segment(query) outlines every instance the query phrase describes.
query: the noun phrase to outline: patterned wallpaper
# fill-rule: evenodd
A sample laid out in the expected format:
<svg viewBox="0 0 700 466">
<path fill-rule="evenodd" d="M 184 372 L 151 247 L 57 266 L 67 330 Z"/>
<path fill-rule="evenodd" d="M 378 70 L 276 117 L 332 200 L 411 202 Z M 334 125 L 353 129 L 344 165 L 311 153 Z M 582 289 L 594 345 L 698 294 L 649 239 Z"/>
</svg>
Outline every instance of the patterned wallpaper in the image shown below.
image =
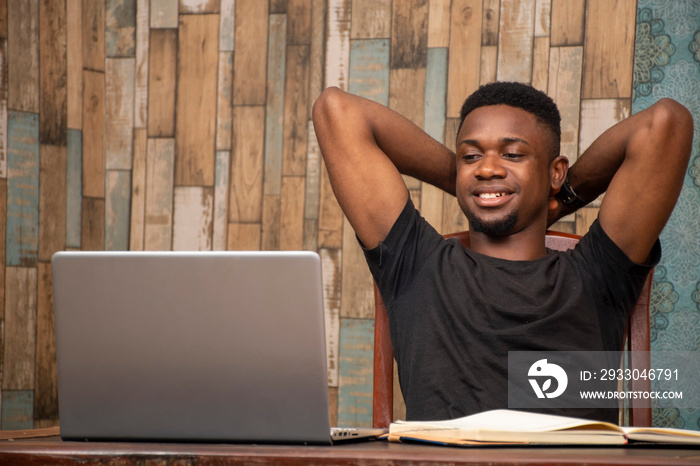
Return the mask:
<svg viewBox="0 0 700 466">
<path fill-rule="evenodd" d="M 661 262 L 655 271 L 651 311 L 651 345 L 653 351 L 700 351 L 700 139 L 698 135 L 700 127 L 700 0 L 639 0 L 637 12 L 633 112 L 642 110 L 661 98 L 670 97 L 684 104 L 694 116 L 695 134 L 691 159 L 681 194 L 676 207 L 661 237 L 663 254 Z M 653 425 L 700 429 L 700 406 L 694 409 L 656 408 L 653 413 Z M 699 387 L 688 387 L 692 393 Z"/>
</svg>

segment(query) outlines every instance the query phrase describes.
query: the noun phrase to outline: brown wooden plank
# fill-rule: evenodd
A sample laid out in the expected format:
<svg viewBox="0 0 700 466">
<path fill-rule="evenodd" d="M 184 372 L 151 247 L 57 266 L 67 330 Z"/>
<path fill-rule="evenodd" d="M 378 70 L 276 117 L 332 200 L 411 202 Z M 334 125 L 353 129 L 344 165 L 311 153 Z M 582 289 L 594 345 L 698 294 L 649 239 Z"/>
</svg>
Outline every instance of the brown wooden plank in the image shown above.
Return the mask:
<svg viewBox="0 0 700 466">
<path fill-rule="evenodd" d="M 462 211 L 455 197 L 444 193 L 443 196 L 442 219 L 442 224 L 438 231 L 442 234 L 446 234 L 466 230 L 468 229 L 468 223 L 465 215 Z M 447 118 L 445 128 L 445 137 L 446 145 L 450 150 L 454 151 L 455 147 L 457 131 L 459 126 L 459 118 Z"/>
<path fill-rule="evenodd" d="M 334 249 L 322 248 L 318 251 L 321 258 L 323 280 L 324 312 L 325 318 L 324 318 L 326 341 L 326 351 L 328 366 L 328 385 L 331 387 L 337 387 L 339 383 L 338 364 L 339 349 L 340 327 L 341 285 L 342 254 L 340 249 Z"/>
<path fill-rule="evenodd" d="M 309 92 L 308 95 L 308 110 L 310 116 L 311 114 L 313 105 L 323 89 L 323 75 L 325 56 L 325 29 L 326 5 L 324 0 L 312 0 L 312 11 L 311 24 L 312 32 L 310 50 Z"/>
<path fill-rule="evenodd" d="M 536 0 L 535 24 L 534 37 L 549 37 L 551 32 L 551 10 L 552 0 Z"/>
<path fill-rule="evenodd" d="M 352 21 L 350 35 L 351 39 L 389 38 L 391 33 L 392 4 L 391 0 L 352 0 L 351 10 L 352 12 Z"/>
<path fill-rule="evenodd" d="M 532 86 L 546 93 L 549 79 L 549 66 L 550 44 L 549 37 L 535 37 L 534 42 L 532 77 Z"/>
<path fill-rule="evenodd" d="M 104 250 L 105 228 L 105 202 L 104 198 L 99 198 L 83 197 L 81 215 L 81 249 L 89 251 L 99 251 Z"/>
<path fill-rule="evenodd" d="M 280 250 L 303 250 L 304 219 L 304 204 L 305 182 L 306 178 L 303 176 L 282 176 L 280 211 Z"/>
<path fill-rule="evenodd" d="M 180 19 L 178 33 L 177 102 L 176 107 L 176 135 L 175 184 L 181 186 L 214 186 L 215 157 L 216 106 L 218 55 L 219 15 L 183 15 Z"/>
<path fill-rule="evenodd" d="M 261 208 L 262 202 L 262 182 L 263 160 L 264 130 L 264 107 L 242 106 L 244 107 L 234 107 L 233 122 L 233 148 L 232 155 L 229 208 L 229 222 L 260 223 L 262 216 Z"/>
<path fill-rule="evenodd" d="M 147 128 L 148 102 L 149 58 L 149 39 L 150 33 L 149 18 L 150 13 L 148 0 L 137 0 L 136 13 L 135 66 L 135 70 L 136 74 L 134 88 L 134 128 Z"/>
<path fill-rule="evenodd" d="M 287 12 L 287 41 L 288 45 L 310 45 L 311 41 L 311 12 L 312 6 L 310 0 L 289 0 Z"/>
<path fill-rule="evenodd" d="M 430 0 L 429 5 L 428 48 L 437 47 L 448 47 L 450 36 L 450 18 L 451 0 Z"/>
<path fill-rule="evenodd" d="M 144 250 L 170 250 L 172 246 L 172 226 L 173 210 L 172 212 L 175 144 L 173 139 L 153 139 L 149 138 L 147 142 L 146 167 L 146 194 L 144 236 Z"/>
<path fill-rule="evenodd" d="M 448 67 L 447 117 L 458 117 L 461 106 L 465 98 L 479 87 L 481 55 L 480 53 L 481 39 L 482 4 L 481 0 L 454 0 L 452 4 L 450 32 L 450 50 L 459 50 L 461 53 L 450 53 Z"/>
<path fill-rule="evenodd" d="M 39 39 L 41 46 L 39 57 L 39 99 L 40 103 L 39 122 L 39 135 L 40 143 L 66 147 L 67 135 L 67 83 L 66 42 L 67 38 L 66 9 L 65 3 L 42 0 L 39 6 L 40 25 L 39 30 Z"/>
<path fill-rule="evenodd" d="M 233 52 L 219 52 L 218 77 L 217 102 L 216 131 L 216 150 L 230 150 L 231 146 L 232 104 L 233 63 Z"/>
<path fill-rule="evenodd" d="M 228 250 L 260 250 L 261 244 L 261 229 L 259 223 L 229 223 L 228 228 Z"/>
<path fill-rule="evenodd" d="M 329 399 L 330 421 L 330 426 L 338 426 L 338 387 L 329 387 Z"/>
<path fill-rule="evenodd" d="M 131 183 L 131 187 L 130 236 L 129 248 L 136 251 L 144 249 L 145 198 L 146 192 L 146 167 L 147 137 L 145 129 L 134 129 L 133 153 L 133 157 Z"/>
<path fill-rule="evenodd" d="M 105 163 L 107 169 L 113 169 L 130 170 L 132 165 L 132 151 L 134 120 L 134 100 L 135 62 L 134 58 L 106 58 L 105 87 Z"/>
<path fill-rule="evenodd" d="M 552 46 L 560 46 L 583 45 L 584 38 L 585 0 L 552 0 L 551 9 L 551 27 L 550 40 Z"/>
<path fill-rule="evenodd" d="M 583 52 L 581 47 L 555 47 L 550 49 L 550 65 L 548 93 L 558 105 L 561 116 L 561 154 L 567 156 L 571 165 L 578 159 L 578 141 L 580 106 L 581 73 Z"/>
<path fill-rule="evenodd" d="M 309 116 L 307 103 L 308 99 L 309 79 L 309 46 L 288 46 L 286 56 L 285 86 L 284 97 L 284 125 L 282 163 L 282 175 L 300 176 L 305 174 L 306 166 L 307 138 L 308 138 L 307 128 Z"/>
<path fill-rule="evenodd" d="M 241 20 L 236 21 L 234 39 L 235 44 L 233 93 L 234 105 L 265 105 L 266 87 L 266 47 L 260 46 L 267 43 L 268 21 L 268 2 L 255 0 L 237 0 L 235 4 L 235 18 L 246 18 L 245 22 Z"/>
<path fill-rule="evenodd" d="M 179 0 L 179 10 L 180 14 L 196 14 L 219 13 L 220 5 L 220 0 Z"/>
<path fill-rule="evenodd" d="M 373 281 L 363 254 L 354 231 L 348 221 L 344 218 L 342 256 L 342 287 L 341 318 L 364 318 L 374 320 L 374 300 Z"/>
<path fill-rule="evenodd" d="M 0 38 L 4 38 L 7 39 L 8 27 L 7 0 L 0 0 Z"/>
<path fill-rule="evenodd" d="M 318 231 L 318 247 L 338 248 L 342 247 L 343 214 L 333 192 L 325 165 L 322 160 L 320 192 Z"/>
<path fill-rule="evenodd" d="M 389 99 L 389 106 L 396 111 L 410 120 L 422 129 L 424 120 L 424 102 L 426 79 L 426 68 L 422 68 L 412 69 L 408 68 L 406 69 L 390 69 L 390 76 Z"/>
<path fill-rule="evenodd" d="M 74 129 L 82 129 L 82 124 L 83 99 L 82 72 L 83 61 L 82 54 L 82 0 L 66 0 L 66 16 L 67 26 L 66 36 L 67 98 L 67 127 Z"/>
<path fill-rule="evenodd" d="M 82 22 L 82 46 L 83 68 L 95 71 L 105 71 L 105 15 L 104 2 L 100 1 L 86 0 L 82 0 L 81 16 Z"/>
<path fill-rule="evenodd" d="M 582 98 L 630 98 L 632 93 L 633 59 L 634 48 L 636 0 L 624 0 L 613 2 L 602 0 L 589 0 L 586 4 L 586 15 L 585 30 L 586 46 L 584 50 L 583 86 Z"/>
<path fill-rule="evenodd" d="M 502 81 L 515 81 L 527 83 L 531 83 L 533 43 L 534 37 L 535 5 L 534 0 L 503 0 L 501 7 L 497 80 Z"/>
<path fill-rule="evenodd" d="M 104 197 L 105 162 L 104 145 L 105 111 L 105 84 L 104 73 L 90 70 L 84 70 L 83 75 L 84 88 L 83 93 L 83 138 L 82 142 L 83 152 L 83 163 L 82 180 L 84 196 L 100 198 Z"/>
<path fill-rule="evenodd" d="M 36 310 L 37 269 L 25 267 L 7 267 L 6 268 L 6 298 L 4 330 L 3 373 L 2 390 L 34 390 L 34 367 L 36 352 Z"/>
<path fill-rule="evenodd" d="M 272 195 L 264 194 L 262 204 L 262 217 L 261 228 L 262 232 L 261 241 L 261 248 L 264 250 L 280 250 L 280 210 L 281 196 L 277 194 Z M 280 181 L 280 191 L 281 189 L 281 179 Z"/>
<path fill-rule="evenodd" d="M 421 214 L 436 230 L 440 230 L 442 227 L 443 205 L 443 191 L 431 185 L 424 183 L 421 190 L 421 198 L 420 202 L 421 208 Z"/>
<path fill-rule="evenodd" d="M 150 34 L 149 43 L 150 50 L 149 54 L 148 105 L 148 137 L 174 137 L 175 131 L 175 103 L 177 52 L 177 29 L 152 29 Z"/>
<path fill-rule="evenodd" d="M 58 418 L 57 377 L 55 335 L 55 327 L 53 305 L 52 269 L 50 262 L 39 262 L 37 272 L 38 277 L 36 335 L 36 350 L 34 406 L 34 420 L 36 425 L 37 421 L 57 424 Z"/>
<path fill-rule="evenodd" d="M 39 61 L 38 28 L 38 3 L 34 0 L 17 0 L 8 2 L 8 39 L 7 49 L 8 57 L 7 63 L 8 69 L 8 109 L 39 113 Z"/>
<path fill-rule="evenodd" d="M 500 0 L 484 0 L 483 11 L 482 39 L 481 40 L 482 46 L 497 46 L 499 37 L 500 9 Z"/>
<path fill-rule="evenodd" d="M 416 68 L 425 68 L 427 64 L 428 20 L 429 7 L 426 0 L 408 0 L 392 3 L 392 15 L 390 69 Z"/>
<path fill-rule="evenodd" d="M 497 76 L 498 46 L 488 45 L 486 46 L 482 46 L 481 53 L 480 85 L 496 81 Z"/>
<path fill-rule="evenodd" d="M 595 220 L 598 216 L 599 209 L 594 207 L 585 207 L 576 211 L 576 234 L 583 235 L 587 233 L 590 227 Z"/>
<path fill-rule="evenodd" d="M 269 6 L 269 14 L 283 14 L 287 13 L 288 0 L 269 0 L 270 5 Z"/>
<path fill-rule="evenodd" d="M 54 253 L 64 249 L 66 245 L 66 214 L 67 188 L 66 184 L 67 168 L 67 150 L 65 146 L 40 145 L 39 214 L 39 231 L 38 260 L 49 262 Z"/>
</svg>

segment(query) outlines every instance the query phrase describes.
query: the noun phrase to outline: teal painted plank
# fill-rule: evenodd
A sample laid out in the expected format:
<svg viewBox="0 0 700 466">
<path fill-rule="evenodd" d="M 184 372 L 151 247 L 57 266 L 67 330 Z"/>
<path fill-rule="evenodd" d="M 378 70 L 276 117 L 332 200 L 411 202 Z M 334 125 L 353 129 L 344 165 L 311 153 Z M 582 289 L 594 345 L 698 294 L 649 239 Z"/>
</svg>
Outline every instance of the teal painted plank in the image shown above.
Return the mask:
<svg viewBox="0 0 700 466">
<path fill-rule="evenodd" d="M 38 116 L 33 113 L 10 111 L 8 115 L 8 178 L 6 238 L 6 264 L 10 266 L 31 266 L 36 265 L 38 250 L 39 215 L 38 211 L 39 199 L 39 135 Z"/>
<path fill-rule="evenodd" d="M 389 68 L 390 48 L 388 39 L 363 39 L 351 41 L 349 80 L 349 92 L 369 99 L 384 105 L 388 105 L 389 83 Z"/>
<path fill-rule="evenodd" d="M 107 170 L 105 212 L 105 250 L 124 251 L 129 249 L 129 228 L 131 196 L 131 172 L 126 170 Z"/>
<path fill-rule="evenodd" d="M 134 57 L 135 53 L 136 11 L 136 0 L 106 0 L 105 5 L 105 51 L 107 57 Z"/>
<path fill-rule="evenodd" d="M 81 218 L 82 174 L 82 131 L 74 129 L 68 129 L 67 134 L 67 165 L 66 186 L 67 190 L 66 197 L 66 246 L 72 248 L 80 248 L 81 242 Z"/>
<path fill-rule="evenodd" d="M 424 116 L 424 125 L 426 133 L 438 141 L 444 143 L 444 136 L 446 112 L 447 75 L 448 53 L 448 48 L 429 48 L 427 58 L 426 82 L 425 91 Z"/>
<path fill-rule="evenodd" d="M 2 392 L 2 405 L 1 428 L 4 430 L 24 430 L 33 428 L 33 416 L 34 394 L 32 390 L 6 390 Z"/>
<path fill-rule="evenodd" d="M 338 425 L 347 426 L 369 427 L 372 423 L 373 353 L 374 319 L 341 319 L 339 351 L 339 383 L 338 406 Z"/>
<path fill-rule="evenodd" d="M 276 14 L 270 15 L 269 24 L 267 87 L 267 99 L 265 135 L 264 176 L 264 195 L 279 195 L 281 191 L 281 180 L 283 145 L 284 111 L 284 91 L 285 81 L 287 24 L 286 15 Z"/>
</svg>

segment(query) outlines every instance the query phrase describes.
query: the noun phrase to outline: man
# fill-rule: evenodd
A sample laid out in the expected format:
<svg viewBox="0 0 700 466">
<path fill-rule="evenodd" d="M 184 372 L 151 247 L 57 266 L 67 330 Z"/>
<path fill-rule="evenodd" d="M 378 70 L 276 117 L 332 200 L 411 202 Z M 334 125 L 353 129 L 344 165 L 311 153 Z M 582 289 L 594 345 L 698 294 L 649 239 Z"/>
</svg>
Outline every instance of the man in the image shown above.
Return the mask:
<svg viewBox="0 0 700 466">
<path fill-rule="evenodd" d="M 658 237 L 678 198 L 690 153 L 693 130 L 689 111 L 668 98 L 608 129 L 569 169 L 567 159 L 559 154 L 560 118 L 553 100 L 526 84 L 494 83 L 481 87 L 463 105 L 454 154 L 403 117 L 381 105 L 329 87 L 314 104 L 313 121 L 335 195 L 365 251 L 366 258 L 386 305 L 408 419 L 447 419 L 507 406 L 507 355 L 509 350 L 620 351 L 627 318 L 649 271 L 659 258 Z M 470 249 L 464 249 L 455 241 L 446 241 L 422 219 L 412 203 L 400 173 L 410 175 L 455 195 L 470 224 Z M 598 219 L 573 252 L 557 253 L 545 250 L 544 239 L 548 225 L 606 191 Z M 579 415 L 616 421 L 614 412 L 596 411 Z"/>
</svg>

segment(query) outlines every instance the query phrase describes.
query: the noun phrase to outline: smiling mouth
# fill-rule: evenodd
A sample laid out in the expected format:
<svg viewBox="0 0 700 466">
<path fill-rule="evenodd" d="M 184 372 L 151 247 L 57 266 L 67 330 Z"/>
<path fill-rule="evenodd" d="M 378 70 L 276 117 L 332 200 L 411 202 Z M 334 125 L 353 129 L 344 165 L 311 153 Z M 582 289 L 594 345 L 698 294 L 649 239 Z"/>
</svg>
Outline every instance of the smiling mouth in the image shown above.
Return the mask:
<svg viewBox="0 0 700 466">
<path fill-rule="evenodd" d="M 478 195 L 479 198 L 486 199 L 491 199 L 501 197 L 507 195 L 507 193 L 482 193 Z"/>
</svg>

